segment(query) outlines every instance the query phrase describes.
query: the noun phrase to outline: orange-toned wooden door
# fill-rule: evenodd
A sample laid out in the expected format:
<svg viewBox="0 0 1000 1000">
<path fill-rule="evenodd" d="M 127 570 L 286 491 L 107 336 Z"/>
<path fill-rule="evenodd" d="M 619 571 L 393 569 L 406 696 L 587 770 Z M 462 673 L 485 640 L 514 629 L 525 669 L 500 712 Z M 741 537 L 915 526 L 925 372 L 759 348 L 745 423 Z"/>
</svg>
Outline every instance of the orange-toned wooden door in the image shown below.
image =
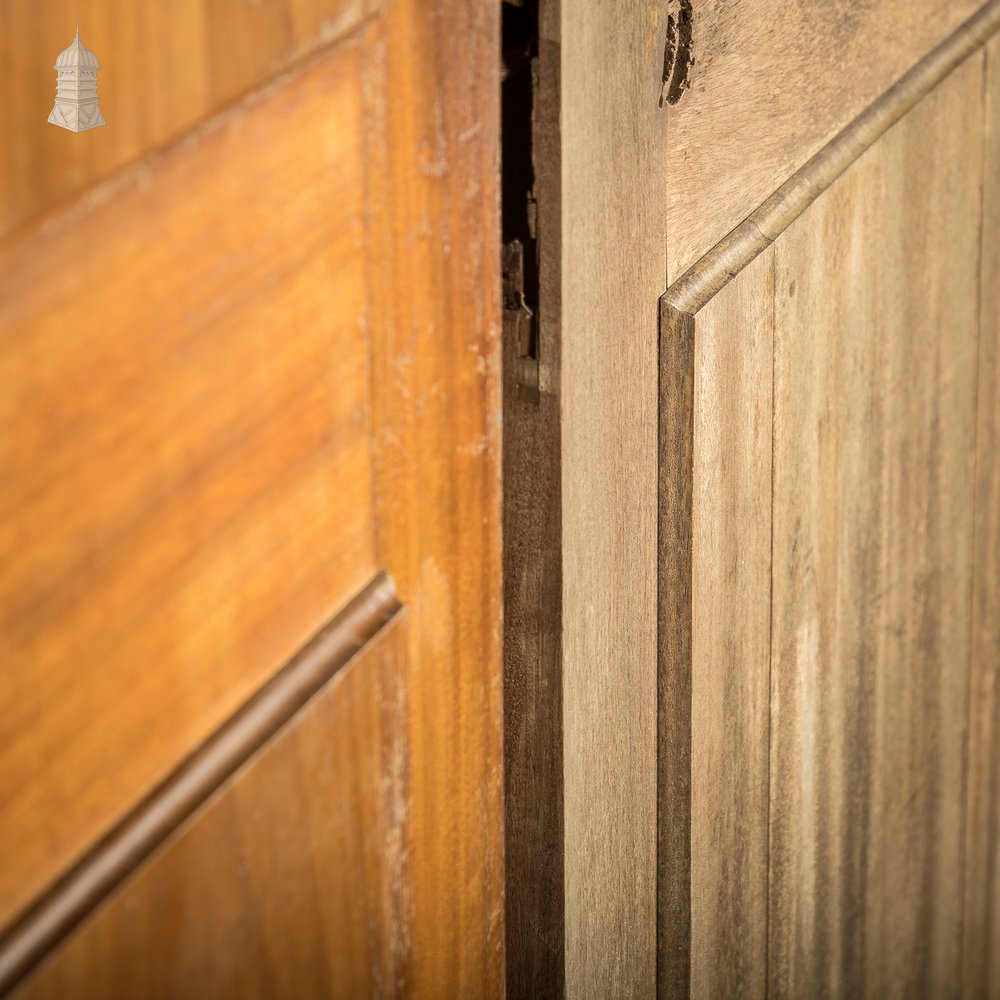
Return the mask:
<svg viewBox="0 0 1000 1000">
<path fill-rule="evenodd" d="M 0 991 L 27 997 L 496 996 L 503 988 L 498 421 L 497 4 L 451 0 L 351 0 L 26 3 L 0 0 L 0 52 L 8 86 L 0 106 L 0 963 Z M 71 42 L 78 15 L 82 42 L 97 54 L 104 127 L 76 133 L 49 124 L 56 54 Z"/>
</svg>

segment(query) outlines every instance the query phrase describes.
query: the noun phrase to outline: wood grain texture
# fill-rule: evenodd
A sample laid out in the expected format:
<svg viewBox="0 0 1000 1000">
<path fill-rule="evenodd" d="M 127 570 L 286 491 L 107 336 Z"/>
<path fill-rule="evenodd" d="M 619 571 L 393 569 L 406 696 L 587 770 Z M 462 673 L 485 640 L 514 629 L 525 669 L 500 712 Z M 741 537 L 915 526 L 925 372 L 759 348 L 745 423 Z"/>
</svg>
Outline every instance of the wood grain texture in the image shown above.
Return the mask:
<svg viewBox="0 0 1000 1000">
<path fill-rule="evenodd" d="M 961 976 L 964 788 L 969 674 L 976 394 L 977 309 L 983 116 L 983 56 L 977 52 L 872 147 L 775 242 L 775 320 L 769 986 L 771 996 L 955 996 Z"/>
<path fill-rule="evenodd" d="M 200 745 L 166 781 L 151 792 L 115 829 L 82 858 L 79 864 L 33 905 L 0 940 L 0 992 L 6 992 L 87 916 L 195 812 L 283 726 L 400 610 L 391 584 L 382 573 L 359 594 L 295 658 L 204 743 Z M 106 953 L 101 961 L 110 966 Z M 394 738 L 402 740 L 401 730 Z"/>
<path fill-rule="evenodd" d="M 323 995 L 391 993 L 488 997 L 503 994 L 500 474 L 500 325 L 497 193 L 498 13 L 495 5 L 396 0 L 360 29 L 157 158 L 131 169 L 75 208 L 5 248 L 14 278 L 40 264 L 25 248 L 78 248 L 52 292 L 17 281 L 1 307 L 23 336 L 2 341 L 15 359 L 43 335 L 61 347 L 66 330 L 91 332 L 110 316 L 122 372 L 95 362 L 80 398 L 97 414 L 127 388 L 129 405 L 147 405 L 141 373 L 168 379 L 176 414 L 157 415 L 159 434 L 193 449 L 209 435 L 212 400 L 237 443 L 217 452 L 177 452 L 191 490 L 202 461 L 210 474 L 225 475 L 256 425 L 242 413 L 242 401 L 256 402 L 277 457 L 265 470 L 277 513 L 256 496 L 253 467 L 238 475 L 226 516 L 257 531 L 268 543 L 234 551 L 233 530 L 181 519 L 190 534 L 165 535 L 162 522 L 129 549 L 155 579 L 182 586 L 191 620 L 129 616 L 112 635 L 140 645 L 141 683 L 130 689 L 124 673 L 95 697 L 91 679 L 115 657 L 76 669 L 97 710 L 110 706 L 123 718 L 99 729 L 110 743 L 94 782 L 65 792 L 71 811 L 95 797 L 130 805 L 157 778 L 149 764 L 129 786 L 121 780 L 150 749 L 176 760 L 219 724 L 214 710 L 256 689 L 310 634 L 291 642 L 297 622 L 335 609 L 342 580 L 364 570 L 388 572 L 407 611 L 386 666 L 402 694 L 371 664 L 341 710 L 335 681 L 315 732 L 295 750 L 297 727 L 281 735 L 271 763 L 214 813 L 144 863 L 53 958 L 38 988 L 60 995 L 71 982 L 123 983 L 124 995 L 192 995 Z M 220 598 L 163 569 L 165 555 L 188 544 L 205 560 L 229 552 L 218 635 L 204 639 Z M 130 475 L 153 480 L 160 452 L 149 445 L 129 464 L 116 455 L 117 486 L 82 471 L 140 523 L 157 492 L 119 494 Z M 28 701 L 26 729 L 79 719 L 78 704 Z M 52 798 L 38 804 L 37 820 L 73 826 L 71 861 L 101 832 L 54 812 Z M 115 741 L 120 727 L 136 726 L 133 699 L 152 690 L 160 709 L 126 747 Z M 19 854 L 5 859 L 13 873 L 27 850 L 59 870 L 46 845 L 21 844 L 23 825 L 8 827 Z M 12 380 L 30 411 L 29 388 L 49 370 L 22 359 Z M 378 757 L 374 711 L 383 701 L 391 753 Z M 185 363 L 198 367 L 202 395 L 175 386 Z M 60 371 L 88 356 L 84 343 L 69 339 Z M 84 490 L 74 517 L 91 518 L 101 506 Z M 407 792 L 392 785 L 405 748 Z M 88 256 L 95 213 L 104 242 Z M 106 285 L 84 282 L 110 260 Z M 162 670 L 173 671 L 172 687 L 147 683 Z M 68 427 L 66 393 L 51 412 Z M 117 540 L 118 507 L 103 528 Z M 187 202 L 165 196 L 184 180 Z M 67 581 L 44 568 L 59 596 Z M 65 643 L 65 632 L 49 628 L 46 641 Z M 39 441 L 13 438 L 27 456 Z M 141 602 L 141 588 L 119 586 Z"/>
<path fill-rule="evenodd" d="M 412 939 L 407 935 L 413 898 L 408 895 L 411 861 L 410 765 L 407 736 L 408 628 L 405 614 L 391 621 L 308 705 L 302 713 L 225 785 L 78 934 L 15 995 L 20 998 L 109 997 L 155 998 L 212 997 L 271 998 L 401 996 L 411 988 Z"/>
<path fill-rule="evenodd" d="M 563 681 L 566 940 L 566 993 L 571 996 L 650 996 L 655 992 L 656 722 L 657 301 L 664 288 L 665 184 L 664 121 L 649 86 L 662 67 L 662 4 L 641 0 L 615 5 L 595 5 L 585 0 L 561 0 L 560 23 L 562 110 L 561 370 L 563 567 Z"/>
<path fill-rule="evenodd" d="M 373 479 L 378 561 L 391 575 L 409 614 L 411 689 L 409 721 L 412 798 L 412 990 L 419 995 L 494 997 L 504 993 L 501 517 L 500 513 L 501 369 L 500 245 L 498 212 L 499 4 L 458 0 L 399 0 L 388 8 L 365 47 L 366 199 L 366 255 L 369 262 L 368 323 L 371 339 Z"/>
<path fill-rule="evenodd" d="M 981 0 L 957 0 L 944 4 L 929 0 L 881 0 L 872 4 L 843 0 L 830 3 L 741 0 L 723 3 L 712 0 L 695 0 L 690 6 L 692 19 L 690 87 L 675 105 L 664 105 L 668 136 L 666 173 L 670 183 L 663 191 L 669 207 L 668 270 L 671 283 L 745 218 L 769 194 L 931 49 L 983 6 Z M 644 83 L 651 95 L 660 87 L 655 75 Z M 684 5 L 674 0 L 666 7 L 676 15 Z M 658 37 L 662 45 L 667 29 L 661 24 Z"/>
<path fill-rule="evenodd" d="M 0 62 L 6 67 L 4 99 L 0 104 L 0 132 L 5 138 L 0 160 L 0 237 L 48 209 L 65 204 L 108 175 L 176 137 L 287 66 L 331 40 L 340 37 L 381 5 L 381 0 L 152 0 L 137 4 L 124 0 L 55 0 L 41 5 L 20 0 L 0 0 Z M 82 137 L 63 135 L 46 121 L 55 92 L 54 59 L 72 41 L 76 17 L 80 18 L 82 39 L 99 57 L 98 91 L 107 126 Z"/>
<path fill-rule="evenodd" d="M 664 604 L 661 611 L 659 954 L 659 997 L 763 997 L 766 992 L 771 525 L 770 519 L 772 338 L 774 323 L 773 254 L 768 250 L 693 318 L 669 310 L 662 330 L 669 341 L 662 346 L 661 556 Z"/>
<path fill-rule="evenodd" d="M 875 142 L 1000 28 L 1000 0 L 991 0 L 957 31 L 947 37 L 883 94 L 828 142 L 820 151 L 770 194 L 738 225 L 670 285 L 669 298 L 675 308 L 694 314 L 760 252 L 773 243 L 808 207 L 821 194 Z"/>
<path fill-rule="evenodd" d="M 533 196 L 536 203 L 539 299 L 534 319 L 537 336 L 537 391 L 526 391 L 519 367 L 518 321 L 504 308 L 503 518 L 504 522 L 504 699 L 506 972 L 508 997 L 563 998 L 565 991 L 565 951 L 562 685 L 562 555 L 559 367 L 560 359 L 560 307 L 561 175 L 559 117 L 560 110 L 558 24 L 551 25 L 552 7 L 542 10 L 532 109 Z M 503 156 L 516 138 L 504 137 Z"/>
<path fill-rule="evenodd" d="M 664 297 L 661 303 L 659 450 L 658 562 L 659 580 L 658 637 L 657 888 L 657 997 L 687 997 L 690 992 L 691 964 L 691 834 L 692 646 L 693 582 L 692 577 L 693 535 L 695 368 L 694 317 L 671 307 Z"/>
<path fill-rule="evenodd" d="M 982 235 L 982 267 L 979 309 L 980 331 L 975 510 L 974 579 L 972 597 L 972 668 L 970 698 L 968 814 L 965 886 L 964 991 L 967 996 L 1000 998 L 1000 458 L 1000 228 L 1000 38 L 994 38 L 986 50 L 985 128 Z"/>
<path fill-rule="evenodd" d="M 351 42 L 261 94 L 24 238 L 0 246 L 0 725 L 0 923 L 5 923 L 225 719 L 377 571 L 371 506 L 366 352 L 358 321 L 364 310 L 362 123 L 359 45 Z"/>
</svg>

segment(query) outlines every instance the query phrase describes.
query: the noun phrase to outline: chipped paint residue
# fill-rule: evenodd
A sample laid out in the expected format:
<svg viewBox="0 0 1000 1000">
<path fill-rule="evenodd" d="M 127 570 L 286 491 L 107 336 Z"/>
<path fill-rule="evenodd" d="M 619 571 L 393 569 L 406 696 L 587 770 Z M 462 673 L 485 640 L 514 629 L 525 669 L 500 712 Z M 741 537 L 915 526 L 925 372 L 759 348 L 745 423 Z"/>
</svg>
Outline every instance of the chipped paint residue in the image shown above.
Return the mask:
<svg viewBox="0 0 1000 1000">
<path fill-rule="evenodd" d="M 663 74 L 659 102 L 659 107 L 663 107 L 665 101 L 671 105 L 676 105 L 690 85 L 690 68 L 693 64 L 693 19 L 692 0 L 671 0 L 664 50 Z"/>
</svg>

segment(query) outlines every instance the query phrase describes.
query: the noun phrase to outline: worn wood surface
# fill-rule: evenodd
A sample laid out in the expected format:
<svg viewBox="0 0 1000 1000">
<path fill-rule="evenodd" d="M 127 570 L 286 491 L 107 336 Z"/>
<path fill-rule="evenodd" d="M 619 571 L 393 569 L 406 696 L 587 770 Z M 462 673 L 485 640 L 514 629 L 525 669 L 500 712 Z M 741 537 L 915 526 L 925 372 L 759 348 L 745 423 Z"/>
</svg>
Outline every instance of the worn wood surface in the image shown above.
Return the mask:
<svg viewBox="0 0 1000 1000">
<path fill-rule="evenodd" d="M 500 242 L 498 229 L 499 9 L 491 2 L 400 0 L 386 10 L 366 48 L 366 252 L 370 276 L 367 321 L 371 339 L 372 427 L 377 556 L 394 580 L 410 619 L 411 706 L 408 723 L 413 797 L 412 916 L 413 992 L 432 995 L 497 996 L 503 992 L 502 619 L 500 478 L 501 374 Z"/>
<path fill-rule="evenodd" d="M 761 226 L 720 245 L 665 295 L 664 336 L 686 330 L 690 346 L 681 352 L 665 341 L 661 432 L 681 482 L 662 470 L 663 691 L 661 729 L 661 852 L 660 995 L 885 996 L 989 995 L 996 842 L 993 529 L 997 465 L 989 445 L 996 420 L 995 252 L 992 219 L 992 95 L 983 101 L 985 58 L 980 48 L 921 100 L 904 88 L 894 93 L 912 108 L 903 117 L 878 111 L 889 130 L 880 137 L 867 118 L 829 147 L 830 164 L 819 159 L 762 207 Z M 755 723 L 753 614 L 760 601 L 769 609 L 770 703 Z M 773 328 L 773 411 L 761 429 L 752 404 L 739 400 L 739 385 L 769 386 L 770 368 L 752 349 Z M 762 819 L 770 828 L 762 863 L 745 854 Z M 742 460 L 753 432 L 773 441 L 753 465 Z M 753 761 L 764 767 L 768 798 L 754 801 Z M 727 824 L 730 788 L 740 795 L 740 823 Z M 766 901 L 767 917 L 747 919 L 746 901 Z M 699 350 L 730 367 L 698 367 Z M 698 658 L 699 620 L 705 649 L 717 654 Z M 686 656 L 693 666 L 687 678 L 675 668 Z M 691 986 L 682 980 L 688 947 Z M 699 474 L 715 489 L 699 494 Z M 712 771 L 713 753 L 730 766 Z M 689 420 L 688 445 L 676 429 Z M 740 420 L 726 425 L 727 405 Z"/>
<path fill-rule="evenodd" d="M 363 199 L 360 47 L 352 43 L 213 124 L 212 128 L 87 199 L 51 225 L 0 248 L 0 729 L 0 923 L 4 923 L 283 664 L 377 569 L 369 480 L 367 360 L 357 321 L 364 308 L 363 227 L 356 206 Z"/>
<path fill-rule="evenodd" d="M 982 268 L 979 307 L 980 336 L 979 349 L 978 419 L 976 449 L 974 572 L 972 615 L 972 666 L 970 700 L 968 815 L 965 885 L 964 991 L 969 996 L 1000 998 L 1000 458 L 1000 228 L 1000 38 L 993 38 L 986 51 L 985 127 L 982 236 Z"/>
<path fill-rule="evenodd" d="M 44 211 L 68 203 L 99 180 L 181 134 L 299 58 L 347 32 L 382 3 L 378 0 L 150 0 L 138 4 L 122 0 L 52 0 L 43 5 L 22 0 L 0 0 L 0 61 L 5 67 L 4 101 L 0 102 L 0 132 L 5 138 L 0 155 L 0 237 Z M 66 134 L 46 121 L 55 93 L 55 57 L 72 42 L 77 16 L 83 42 L 99 56 L 98 93 L 107 126 L 79 135 Z"/>
<path fill-rule="evenodd" d="M 767 921 L 767 829 L 771 541 L 770 502 L 773 308 L 773 254 L 768 250 L 693 318 L 665 307 L 661 353 L 661 564 L 664 577 L 661 635 L 660 714 L 658 996 L 665 998 L 728 996 L 759 997 L 766 993 L 766 937 L 759 932 Z"/>
<path fill-rule="evenodd" d="M 252 894 L 228 861 L 232 814 L 185 840 L 176 869 L 156 854 L 57 956 L 57 983 L 134 976 L 168 995 L 184 995 L 213 961 L 205 942 L 233 948 L 214 981 L 224 995 L 238 958 L 246 966 L 233 989 L 307 995 L 336 979 L 365 993 L 392 986 L 423 995 L 496 996 L 503 992 L 500 503 L 500 335 L 497 182 L 498 12 L 494 5 L 396 0 L 363 26 L 179 143 L 6 244 L 3 348 L 19 364 L 5 375 L 27 413 L 3 441 L 23 463 L 3 486 L 23 491 L 31 453 L 43 468 L 61 455 L 88 490 L 51 477 L 52 502 L 127 552 L 117 564 L 92 559 L 69 579 L 41 559 L 68 560 L 81 538 L 58 528 L 34 541 L 24 579 L 86 609 L 100 657 L 63 657 L 68 642 L 84 640 L 54 619 L 36 640 L 62 681 L 42 695 L 6 698 L 5 732 L 20 733 L 36 781 L 3 786 L 35 807 L 32 829 L 5 811 L 8 874 L 28 900 L 155 782 L 158 766 L 175 765 L 222 721 L 222 706 L 238 704 L 278 669 L 337 606 L 341 578 L 359 572 L 345 599 L 383 569 L 406 607 L 406 628 L 388 671 L 400 670 L 405 698 L 385 723 L 394 761 L 405 744 L 409 792 L 392 800 L 395 855 L 382 850 L 376 806 L 394 777 L 391 768 L 331 776 L 319 748 L 282 752 L 239 807 L 240 838 L 254 858 Z M 354 844 L 347 871 L 327 871 L 336 844 L 313 830 L 254 825 L 254 809 L 303 816 L 314 790 L 359 842 L 372 833 L 374 850 Z M 341 712 L 335 683 L 329 708 L 343 724 L 344 766 L 374 761 L 369 710 L 386 687 L 375 670 Z M 234 477 L 197 498 L 199 510 L 223 510 L 209 525 L 170 512 L 201 487 L 201 475 Z M 179 550 L 218 575 L 218 590 L 200 589 L 164 562 Z M 24 649 L 3 661 L 2 683 L 21 692 L 39 677 Z M 174 883 L 218 871 L 228 898 L 206 903 L 202 886 Z M 128 577 L 129 558 L 148 571 L 158 597 L 180 595 L 153 608 L 141 577 Z M 27 284 L 57 250 L 66 256 L 49 286 Z M 12 517 L 41 517 L 17 500 L 4 508 L 4 541 L 13 544 Z M 349 888 L 383 892 L 369 924 Z M 35 430 L 52 420 L 65 431 L 48 457 Z M 89 724 L 73 755 L 53 754 L 36 736 L 72 747 L 81 717 Z M 104 467 L 82 471 L 86 445 L 112 448 Z M 316 761 L 308 787 L 290 776 L 296 755 Z M 37 400 L 27 390 L 46 379 L 69 390 Z M 143 391 L 151 379 L 172 392 L 158 409 Z M 348 939 L 342 976 L 327 945 Z M 63 857 L 52 857 L 49 827 L 67 837 Z M 153 422 L 149 435 L 116 394 Z M 53 361 L 38 346 L 47 338 L 64 352 Z M 169 508 L 140 538 L 133 533 L 162 508 Z M 164 451 L 177 477 L 158 477 Z M 259 454 L 269 490 L 257 496 Z M 89 829 L 78 820 L 84 808 L 98 816 Z M 118 604 L 97 586 L 105 572 Z M 244 412 L 256 400 L 261 431 Z M 236 545 L 243 521 L 254 545 Z M 69 417 L 94 411 L 94 427 Z M 125 448 L 124 429 L 146 447 Z M 131 661 L 113 640 L 134 644 Z M 86 711 L 71 696 L 86 687 Z M 290 926 L 306 912 L 313 926 Z"/>
<path fill-rule="evenodd" d="M 767 601 L 770 567 L 769 508 L 759 509 L 768 492 L 760 477 L 770 470 L 768 420 L 760 419 L 770 411 L 771 262 L 769 253 L 737 278 L 738 290 L 695 318 L 664 303 L 661 328 L 660 501 L 659 555 L 661 568 L 658 808 L 658 996 L 665 997 L 730 994 L 755 995 L 764 977 L 760 944 L 745 926 L 766 915 L 766 878 L 766 813 L 759 800 L 767 794 L 766 736 L 767 704 Z M 732 337 L 732 325 L 743 328 L 752 323 L 750 338 Z M 743 643 L 757 660 L 748 666 L 740 656 Z M 746 559 L 732 559 L 730 552 L 745 543 Z M 712 621 L 719 615 L 730 627 L 713 630 Z M 733 602 L 730 589 L 739 593 L 743 602 Z M 731 961 L 717 962 L 723 949 Z"/>
<path fill-rule="evenodd" d="M 852 0 L 829 3 L 742 0 L 731 2 L 672 0 L 666 7 L 676 18 L 686 6 L 691 16 L 689 87 L 675 104 L 664 103 L 667 131 L 668 272 L 671 283 L 750 214 L 759 203 L 929 51 L 983 6 L 981 0 L 889 0 L 860 4 Z M 645 84 L 651 100 L 659 91 L 659 78 L 651 77 Z M 658 35 L 662 46 L 667 32 L 661 24 Z"/>
<path fill-rule="evenodd" d="M 408 744 L 405 736 L 408 686 L 406 615 L 390 623 L 311 701 L 305 710 L 214 797 L 26 986 L 14 994 L 19 998 L 111 997 L 180 998 L 192 996 L 266 998 L 401 996 L 411 987 L 408 930 L 412 900 L 407 891 L 412 855 Z"/>
<path fill-rule="evenodd" d="M 770 987 L 772 995 L 947 996 L 961 973 L 963 799 L 968 704 L 970 608 L 983 113 L 983 54 L 979 51 L 933 91 L 783 234 L 775 245 L 774 527 L 771 785 Z"/>
<path fill-rule="evenodd" d="M 670 285 L 669 297 L 673 307 L 694 314 L 757 254 L 771 244 L 821 194 L 875 142 L 975 51 L 1000 27 L 1000 1 L 990 0 L 977 14 L 925 56 L 876 101 L 833 138 L 814 156 L 770 194 L 738 225 Z"/>
<path fill-rule="evenodd" d="M 664 289 L 665 158 L 660 156 L 666 123 L 647 88 L 662 66 L 662 4 L 641 0 L 611 7 L 580 0 L 562 0 L 560 24 L 562 111 L 561 371 L 563 575 L 563 684 L 566 937 L 566 991 L 569 996 L 649 996 L 655 991 L 657 339 L 657 299 Z"/>
</svg>

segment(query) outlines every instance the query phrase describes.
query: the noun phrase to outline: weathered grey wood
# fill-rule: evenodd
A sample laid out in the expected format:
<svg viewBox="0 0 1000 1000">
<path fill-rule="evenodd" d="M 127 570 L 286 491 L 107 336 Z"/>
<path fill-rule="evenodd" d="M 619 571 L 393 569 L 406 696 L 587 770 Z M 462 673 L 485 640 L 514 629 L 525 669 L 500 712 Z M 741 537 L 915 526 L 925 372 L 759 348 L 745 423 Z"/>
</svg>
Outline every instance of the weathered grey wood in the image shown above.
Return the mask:
<svg viewBox="0 0 1000 1000">
<path fill-rule="evenodd" d="M 691 12 L 689 86 L 676 103 L 663 106 L 668 120 L 668 257 L 671 282 L 742 222 L 754 208 L 933 48 L 979 10 L 1000 7 L 980 0 L 879 0 L 862 3 L 852 0 L 799 0 L 727 0 L 723 2 L 669 0 L 663 6 L 676 17 L 687 7 Z M 668 32 L 659 25 L 661 45 Z"/>
<path fill-rule="evenodd" d="M 985 126 L 982 238 L 982 269 L 979 308 L 980 327 L 973 598 L 968 807 L 965 889 L 964 991 L 967 996 L 1000 998 L 1000 38 L 994 38 L 987 48 L 987 82 L 984 113 Z"/>
<path fill-rule="evenodd" d="M 662 574 L 660 716 L 661 749 L 659 774 L 660 836 L 659 997 L 763 997 L 766 992 L 766 966 L 771 528 L 771 397 L 773 314 L 773 250 L 758 257 L 694 317 L 666 310 L 661 349 L 661 570 Z"/>
<path fill-rule="evenodd" d="M 563 684 L 566 929 L 566 989 L 569 996 L 651 996 L 655 989 L 657 352 L 658 300 L 665 287 L 665 120 L 650 89 L 662 67 L 661 2 L 652 0 L 597 5 L 591 0 L 561 0 L 560 30 L 562 107 L 561 408 L 563 563 Z"/>
<path fill-rule="evenodd" d="M 775 316 L 770 917 L 769 922 L 769 984 L 771 996 L 954 996 L 961 972 L 963 796 L 968 687 L 981 158 L 982 154 L 982 52 L 969 59 L 871 148 L 778 239 L 775 245 Z"/>
</svg>

